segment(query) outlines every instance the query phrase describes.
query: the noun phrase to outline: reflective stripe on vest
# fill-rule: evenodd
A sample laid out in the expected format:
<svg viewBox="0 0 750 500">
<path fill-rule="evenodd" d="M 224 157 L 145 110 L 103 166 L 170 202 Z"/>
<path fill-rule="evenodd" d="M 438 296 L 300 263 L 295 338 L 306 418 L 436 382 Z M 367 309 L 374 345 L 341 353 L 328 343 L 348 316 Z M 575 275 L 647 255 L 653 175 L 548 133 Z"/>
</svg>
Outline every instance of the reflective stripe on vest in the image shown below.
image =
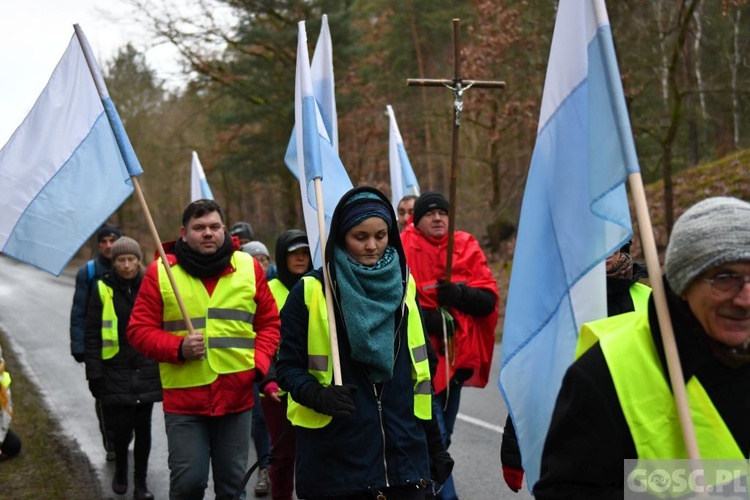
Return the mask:
<svg viewBox="0 0 750 500">
<path fill-rule="evenodd" d="M 174 278 L 195 332 L 203 334 L 207 353 L 204 359 L 187 361 L 182 364 L 159 363 L 163 388 L 182 388 L 206 385 L 215 381 L 219 374 L 234 373 L 255 368 L 254 357 L 255 333 L 252 325 L 256 309 L 255 296 L 256 286 L 254 264 L 251 255 L 241 252 L 234 252 L 230 261 L 235 271 L 219 278 L 211 297 L 200 279 L 191 276 L 178 264 L 171 267 Z M 185 336 L 188 332 L 181 312 L 163 266 L 159 260 L 158 271 L 160 290 L 164 305 L 162 329 L 178 336 Z"/>
<path fill-rule="evenodd" d="M 325 386 L 330 385 L 333 378 L 332 374 L 331 351 L 328 320 L 325 298 L 321 282 L 313 276 L 302 277 L 304 287 L 305 303 L 309 312 L 308 329 L 308 370 L 318 382 Z M 425 337 L 416 303 L 416 288 L 413 277 L 409 275 L 405 303 L 408 317 L 407 328 L 408 345 L 411 359 L 414 396 L 414 415 L 418 418 L 429 421 L 432 417 L 431 382 L 425 342 Z M 287 417 L 293 425 L 309 428 L 321 428 L 330 423 L 332 417 L 317 412 L 296 402 L 289 396 L 287 411 Z"/>
<path fill-rule="evenodd" d="M 647 314 L 632 312 L 585 324 L 581 330 L 591 330 L 594 336 L 598 337 L 627 423 L 633 438 L 639 459 L 686 459 L 687 455 L 677 411 L 673 396 L 653 340 Z M 685 386 L 701 459 L 745 459 L 743 454 L 705 390 L 695 376 L 691 378 Z"/>
<path fill-rule="evenodd" d="M 648 302 L 651 295 L 652 289 L 646 285 L 636 282 L 628 289 L 634 306 L 634 312 L 644 314 L 648 314 Z M 592 346 L 600 339 L 595 336 L 593 331 L 589 329 L 585 331 L 582 329 L 577 340 L 575 359 L 577 359 Z M 608 332 L 605 331 L 597 333 L 604 334 Z"/>
<path fill-rule="evenodd" d="M 104 360 L 113 358 L 119 351 L 118 322 L 114 307 L 113 298 L 113 290 L 101 280 L 97 281 L 99 295 L 102 303 L 102 327 L 101 331 L 102 345 L 101 355 Z"/>
<path fill-rule="evenodd" d="M 285 303 L 287 299 L 289 294 L 289 289 L 277 278 L 268 281 L 269 288 L 274 298 L 279 312 L 280 312 Z"/>
</svg>

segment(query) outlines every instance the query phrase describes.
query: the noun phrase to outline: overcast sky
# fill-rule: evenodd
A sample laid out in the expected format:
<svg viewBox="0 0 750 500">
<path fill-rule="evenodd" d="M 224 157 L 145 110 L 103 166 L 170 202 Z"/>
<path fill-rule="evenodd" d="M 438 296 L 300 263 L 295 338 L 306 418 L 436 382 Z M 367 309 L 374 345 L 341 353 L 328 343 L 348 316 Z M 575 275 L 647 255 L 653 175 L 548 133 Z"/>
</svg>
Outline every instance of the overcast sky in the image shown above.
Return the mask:
<svg viewBox="0 0 750 500">
<path fill-rule="evenodd" d="M 122 2 L 105 0 L 0 0 L 0 148 L 4 145 L 29 111 L 40 94 L 73 35 L 73 24 L 78 23 L 85 33 L 99 64 L 103 68 L 116 53 L 118 49 L 130 41 L 139 49 L 146 40 L 146 31 L 134 22 Z M 175 53 L 169 46 L 161 46 L 150 50 L 146 54 L 148 63 L 161 79 L 174 79 L 178 68 L 175 62 Z"/>
</svg>

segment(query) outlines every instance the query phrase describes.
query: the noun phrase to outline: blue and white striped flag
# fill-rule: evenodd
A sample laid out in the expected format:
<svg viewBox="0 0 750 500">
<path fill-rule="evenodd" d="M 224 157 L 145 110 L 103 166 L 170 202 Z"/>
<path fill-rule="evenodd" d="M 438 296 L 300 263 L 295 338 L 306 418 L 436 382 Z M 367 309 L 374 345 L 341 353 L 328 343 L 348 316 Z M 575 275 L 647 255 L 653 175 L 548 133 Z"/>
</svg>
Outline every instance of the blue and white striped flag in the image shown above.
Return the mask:
<svg viewBox="0 0 750 500">
<path fill-rule="evenodd" d="M 0 214 L 0 250 L 4 254 L 58 275 L 83 244 L 100 226 L 132 193 L 133 187 L 130 177 L 140 175 L 142 171 L 116 110 L 106 90 L 102 76 L 83 33 L 78 28 L 45 88 L 27 116 L 0 152 Z"/>
<path fill-rule="evenodd" d="M 294 161 L 289 161 L 290 149 L 285 158 L 287 165 L 299 180 L 307 235 L 310 244 L 312 257 L 315 268 L 322 265 L 322 254 L 321 237 L 325 238 L 334 209 L 343 194 L 352 188 L 352 184 L 337 152 L 337 146 L 332 139 L 332 134 L 337 134 L 335 103 L 333 96 L 333 64 L 319 64 L 324 74 L 317 75 L 314 82 L 311 71 L 304 20 L 298 23 L 298 42 L 295 93 L 295 125 L 291 139 L 294 143 Z M 325 228 L 318 226 L 316 197 L 313 182 L 315 178 L 321 180 L 325 221 Z M 328 52 L 320 57 L 330 62 L 330 36 L 328 32 L 327 22 L 324 15 L 323 29 L 320 38 L 328 38 L 328 42 L 323 43 L 319 40 L 316 52 Z M 316 94 L 315 81 L 319 82 L 330 82 L 330 86 L 322 84 L 321 97 Z"/>
<path fill-rule="evenodd" d="M 191 202 L 201 199 L 214 199 L 212 192 L 208 183 L 201 163 L 198 157 L 197 152 L 193 151 L 192 154 L 191 177 Z"/>
<path fill-rule="evenodd" d="M 523 200 L 505 317 L 499 383 L 517 432 L 523 463 L 531 490 L 539 478 L 542 450 L 563 375 L 573 360 L 578 333 L 583 323 L 607 316 L 604 260 L 631 237 L 632 230 L 624 183 L 628 175 L 639 171 L 631 130 L 615 55 L 610 25 L 603 0 L 560 0 L 545 83 L 537 138 Z"/>
<path fill-rule="evenodd" d="M 389 154 L 391 189 L 391 200 L 395 211 L 400 200 L 406 195 L 412 195 L 419 196 L 420 190 L 417 180 L 405 149 L 395 116 L 391 105 L 387 105 L 387 111 L 390 123 L 389 140 Z"/>
</svg>

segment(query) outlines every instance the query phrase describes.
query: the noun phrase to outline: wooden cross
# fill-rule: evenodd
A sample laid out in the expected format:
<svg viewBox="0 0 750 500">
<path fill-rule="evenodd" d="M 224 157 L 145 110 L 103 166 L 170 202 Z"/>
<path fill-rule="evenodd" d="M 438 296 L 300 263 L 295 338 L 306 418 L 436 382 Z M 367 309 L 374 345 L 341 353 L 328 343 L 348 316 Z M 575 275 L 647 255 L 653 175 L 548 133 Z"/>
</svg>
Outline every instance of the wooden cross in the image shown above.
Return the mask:
<svg viewBox="0 0 750 500">
<path fill-rule="evenodd" d="M 439 79 L 407 79 L 407 86 L 419 86 L 446 87 L 453 91 L 454 100 L 453 105 L 453 123 L 451 169 L 449 203 L 449 215 L 447 253 L 445 280 L 450 282 L 453 255 L 456 202 L 456 190 L 459 147 L 459 130 L 463 107 L 463 93 L 471 87 L 504 89 L 506 83 L 502 81 L 470 80 L 461 78 L 460 27 L 460 19 L 453 19 L 454 63 L 454 76 L 453 80 Z"/>
</svg>

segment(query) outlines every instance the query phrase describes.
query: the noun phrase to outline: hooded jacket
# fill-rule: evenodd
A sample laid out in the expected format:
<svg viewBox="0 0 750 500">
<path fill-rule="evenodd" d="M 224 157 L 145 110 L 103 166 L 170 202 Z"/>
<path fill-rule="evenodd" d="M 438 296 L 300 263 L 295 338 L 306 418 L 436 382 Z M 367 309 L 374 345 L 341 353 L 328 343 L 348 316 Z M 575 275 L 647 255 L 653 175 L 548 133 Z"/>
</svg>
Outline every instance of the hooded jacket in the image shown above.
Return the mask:
<svg viewBox="0 0 750 500">
<path fill-rule="evenodd" d="M 392 380 L 381 384 L 372 384 L 367 377 L 366 366 L 351 359 L 350 346 L 340 311 L 337 305 L 334 309 L 343 383 L 358 386 L 354 396 L 355 412 L 348 418 L 335 418 L 323 428 L 315 429 L 297 427 L 297 495 L 301 498 L 312 496 L 335 496 L 366 492 L 375 493 L 383 488 L 419 484 L 430 477 L 427 445 L 423 425 L 413 414 L 413 386 L 410 357 L 406 345 L 406 318 L 401 318 L 401 310 L 394 311 L 394 325 L 401 324 L 398 335 L 402 348 L 397 349 Z M 313 406 L 304 399 L 309 387 L 318 383 L 308 371 L 307 335 L 309 314 L 304 299 L 304 285 L 298 284 L 293 289 L 282 311 L 282 340 L 276 367 L 279 386 L 290 393 L 294 400 L 305 406 Z M 389 208 L 393 223 L 388 236 L 400 259 L 402 282 L 405 291 L 407 270 L 395 215 L 388 199 L 377 190 L 369 187 L 358 187 L 344 195 L 334 211 L 325 252 L 325 263 L 330 269 L 334 296 L 338 294 L 333 254 L 335 242 L 342 236 L 338 233 L 342 208 L 350 197 L 363 192 L 377 194 Z M 322 280 L 322 269 L 312 272 L 317 279 Z M 376 390 L 381 396 L 379 403 L 376 397 Z"/>
</svg>

